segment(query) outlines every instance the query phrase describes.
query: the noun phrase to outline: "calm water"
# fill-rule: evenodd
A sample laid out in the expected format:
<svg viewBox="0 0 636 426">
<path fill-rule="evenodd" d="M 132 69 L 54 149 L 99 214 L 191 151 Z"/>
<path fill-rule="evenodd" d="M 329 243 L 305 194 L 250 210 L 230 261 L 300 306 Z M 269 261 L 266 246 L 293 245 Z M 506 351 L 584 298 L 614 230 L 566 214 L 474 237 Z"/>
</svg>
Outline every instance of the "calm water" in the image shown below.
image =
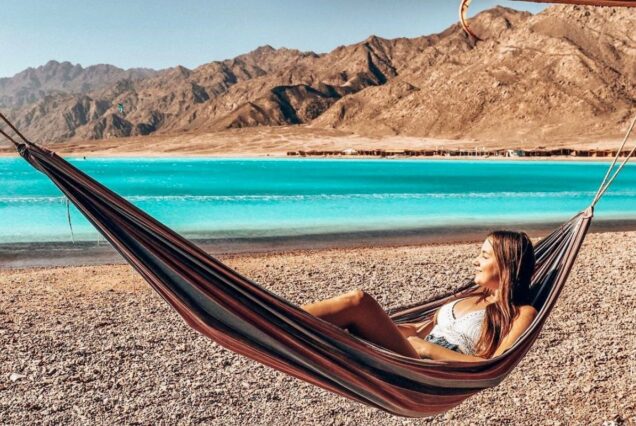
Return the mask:
<svg viewBox="0 0 636 426">
<path fill-rule="evenodd" d="M 155 159 L 70 159 L 73 164 L 174 229 L 189 237 L 251 237 L 293 235 L 344 231 L 389 230 L 480 223 L 496 224 L 564 220 L 588 205 L 607 167 L 608 163 L 366 160 Z M 43 175 L 33 169 L 22 158 L 0 158 L 0 242 L 71 241 L 64 199 L 58 189 Z M 636 167 L 629 165 L 597 207 L 597 219 L 636 219 Z M 73 206 L 71 214 L 75 240 L 95 240 L 98 234 Z"/>
</svg>

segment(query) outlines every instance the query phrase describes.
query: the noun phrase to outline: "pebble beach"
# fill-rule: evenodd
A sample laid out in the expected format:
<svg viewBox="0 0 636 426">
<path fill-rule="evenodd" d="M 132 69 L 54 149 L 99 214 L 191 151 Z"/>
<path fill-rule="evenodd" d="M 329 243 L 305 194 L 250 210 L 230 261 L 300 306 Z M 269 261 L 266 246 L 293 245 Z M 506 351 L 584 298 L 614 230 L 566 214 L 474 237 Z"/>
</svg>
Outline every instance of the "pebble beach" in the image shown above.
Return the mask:
<svg viewBox="0 0 636 426">
<path fill-rule="evenodd" d="M 319 424 L 323 425 L 500 424 L 636 424 L 636 232 L 601 232 L 588 236 L 559 302 L 533 348 L 508 378 L 496 388 L 483 391 L 447 413 L 423 419 L 401 418 L 345 399 L 234 354 L 190 329 L 129 265 L 67 266 L 0 270 L 0 424 L 165 424 L 256 425 Z M 278 253 L 226 255 L 221 259 L 269 289 L 300 305 L 357 288 L 370 292 L 386 309 L 410 304 L 453 289 L 473 273 L 472 261 L 482 242 L 473 243 L 307 250 Z"/>
</svg>

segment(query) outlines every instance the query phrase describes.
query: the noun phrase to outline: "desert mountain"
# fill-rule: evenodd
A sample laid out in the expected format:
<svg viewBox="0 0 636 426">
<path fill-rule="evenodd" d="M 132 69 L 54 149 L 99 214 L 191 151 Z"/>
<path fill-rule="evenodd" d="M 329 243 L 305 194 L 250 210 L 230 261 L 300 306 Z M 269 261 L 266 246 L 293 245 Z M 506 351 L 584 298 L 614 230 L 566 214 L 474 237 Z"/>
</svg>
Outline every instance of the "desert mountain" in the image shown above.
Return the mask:
<svg viewBox="0 0 636 426">
<path fill-rule="evenodd" d="M 320 129 L 333 128 L 364 135 L 400 135 L 488 140 L 507 138 L 538 140 L 584 132 L 592 137 L 618 134 L 636 108 L 636 15 L 633 10 L 555 5 L 536 15 L 499 7 L 479 14 L 472 22 L 472 28 L 486 40 L 475 44 L 455 25 L 437 35 L 389 40 L 373 36 L 361 42 L 322 54 L 265 46 L 230 60 L 212 62 L 193 69 L 177 67 L 146 75 L 129 74 L 110 84 L 93 83 L 91 90 L 82 90 L 81 78 L 55 86 L 56 94 L 47 93 L 33 103 L 33 96 L 17 96 L 21 93 L 17 79 L 13 84 L 11 118 L 35 140 L 53 142 L 71 139 L 96 139 L 149 134 L 173 134 L 183 131 L 210 132 L 231 128 L 262 126 L 303 125 Z M 116 108 L 121 102 L 125 108 L 122 114 Z M 6 83 L 0 83 L 0 89 L 6 91 Z"/>
<path fill-rule="evenodd" d="M 123 79 L 139 80 L 148 77 L 157 72 L 144 68 L 124 70 L 111 65 L 101 64 L 84 68 L 78 64 L 74 65 L 68 62 L 49 61 L 46 65 L 35 68 L 29 68 L 10 78 L 0 78 L 0 108 L 18 108 L 45 98 L 47 96 L 63 93 L 71 93 L 82 94 L 108 87 Z"/>
</svg>

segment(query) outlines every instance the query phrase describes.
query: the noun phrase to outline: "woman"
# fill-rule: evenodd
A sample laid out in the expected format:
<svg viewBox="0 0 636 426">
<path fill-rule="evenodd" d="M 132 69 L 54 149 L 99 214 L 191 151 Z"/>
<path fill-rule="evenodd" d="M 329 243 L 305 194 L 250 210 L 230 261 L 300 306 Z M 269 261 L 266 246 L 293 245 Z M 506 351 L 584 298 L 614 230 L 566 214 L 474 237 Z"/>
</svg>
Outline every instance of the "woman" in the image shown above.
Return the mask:
<svg viewBox="0 0 636 426">
<path fill-rule="evenodd" d="M 432 322 L 419 324 L 406 324 L 396 325 L 373 298 L 365 292 L 358 290 L 330 299 L 302 306 L 307 312 L 346 329 L 364 339 L 406 356 L 452 361 L 479 361 L 500 355 L 514 344 L 530 325 L 538 312 L 529 304 L 529 286 L 535 263 L 533 246 L 527 234 L 509 231 L 495 231 L 490 234 L 482 245 L 481 253 L 475 260 L 476 273 L 474 281 L 482 289 L 476 295 L 448 303 L 437 311 Z"/>
</svg>

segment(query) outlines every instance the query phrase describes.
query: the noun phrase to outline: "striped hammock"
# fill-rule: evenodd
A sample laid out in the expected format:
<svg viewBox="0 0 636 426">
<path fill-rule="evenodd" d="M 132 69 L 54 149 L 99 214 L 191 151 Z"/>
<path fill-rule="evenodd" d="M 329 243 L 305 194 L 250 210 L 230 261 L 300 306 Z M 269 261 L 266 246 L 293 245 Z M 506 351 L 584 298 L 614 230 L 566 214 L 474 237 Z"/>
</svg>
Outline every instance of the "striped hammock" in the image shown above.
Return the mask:
<svg viewBox="0 0 636 426">
<path fill-rule="evenodd" d="M 445 362 L 405 357 L 363 340 L 334 325 L 313 316 L 235 271 L 76 168 L 52 151 L 29 142 L 0 114 L 1 118 L 24 140 L 20 144 L 0 128 L 0 133 L 12 141 L 23 158 L 52 181 L 110 243 L 181 316 L 191 327 L 228 349 L 288 374 L 354 400 L 403 416 L 420 417 L 444 412 L 481 390 L 495 386 L 507 376 L 532 346 L 559 297 L 591 223 L 594 206 L 629 158 L 610 176 L 611 166 L 591 206 L 568 221 L 536 245 L 536 269 L 532 280 L 533 304 L 539 313 L 531 326 L 508 351 L 498 357 L 478 362 Z M 428 320 L 438 307 L 454 298 L 465 297 L 477 289 L 469 280 L 455 294 L 421 302 L 417 306 L 393 311 L 392 316 L 397 323 Z"/>
</svg>

